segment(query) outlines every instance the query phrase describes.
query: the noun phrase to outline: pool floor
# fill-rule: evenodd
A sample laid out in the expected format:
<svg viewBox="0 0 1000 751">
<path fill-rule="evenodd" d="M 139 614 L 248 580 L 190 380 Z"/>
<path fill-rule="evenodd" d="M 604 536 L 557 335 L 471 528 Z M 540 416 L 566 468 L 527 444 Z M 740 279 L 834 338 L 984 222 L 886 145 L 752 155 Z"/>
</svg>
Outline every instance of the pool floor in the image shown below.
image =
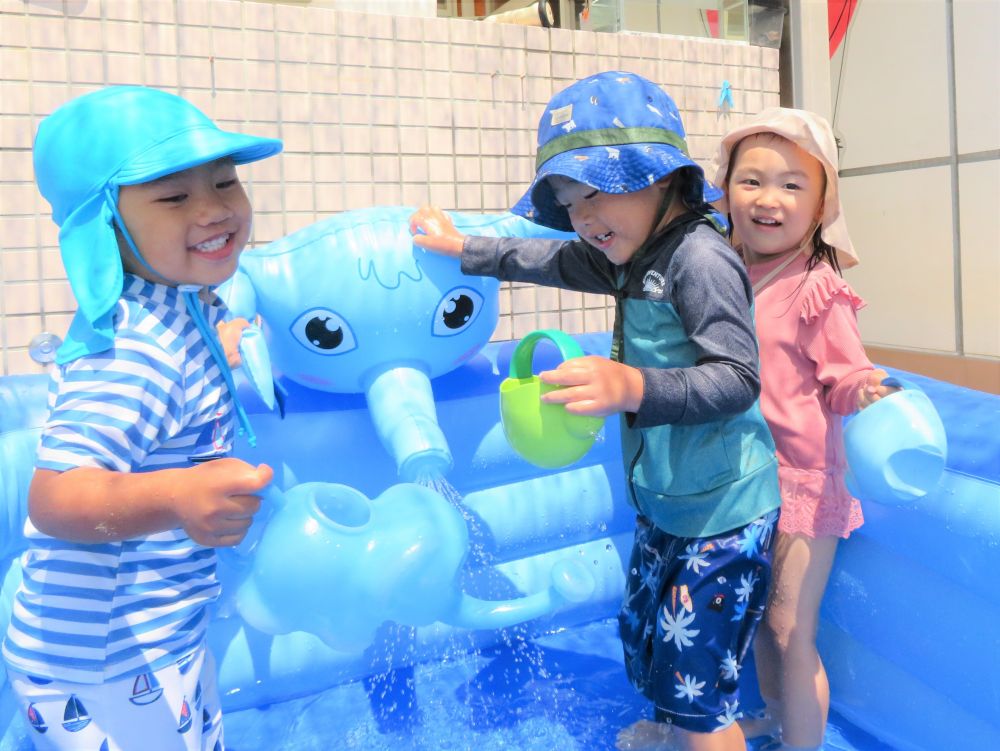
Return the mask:
<svg viewBox="0 0 1000 751">
<path fill-rule="evenodd" d="M 476 654 L 458 651 L 439 662 L 416 666 L 410 690 L 377 689 L 371 692 L 379 701 L 372 701 L 364 681 L 341 685 L 318 694 L 257 709 L 229 713 L 225 719 L 227 747 L 232 751 L 328 751 L 332 748 L 371 751 L 612 751 L 617 730 L 649 715 L 649 704 L 635 693 L 625 675 L 615 620 L 606 620 L 529 641 L 514 636 L 507 645 Z M 823 747 L 829 751 L 893 751 L 889 747 L 833 715 Z"/>
<path fill-rule="evenodd" d="M 458 644 L 438 662 L 423 664 L 392 675 L 412 677 L 412 681 L 372 686 L 361 681 L 340 685 L 319 693 L 258 708 L 230 712 L 225 715 L 225 731 L 228 751 L 329 751 L 334 748 L 371 751 L 612 751 L 617 731 L 649 715 L 649 704 L 633 690 L 625 675 L 615 620 L 609 619 L 534 639 L 523 639 L 512 629 L 505 645 L 471 653 Z M 824 744 L 825 751 L 894 751 L 889 747 L 833 715 Z M 28 728 L 14 724 L 0 739 L 0 751 L 31 751 Z M 0 717 L 0 727 L 7 727 L 10 717 Z"/>
</svg>

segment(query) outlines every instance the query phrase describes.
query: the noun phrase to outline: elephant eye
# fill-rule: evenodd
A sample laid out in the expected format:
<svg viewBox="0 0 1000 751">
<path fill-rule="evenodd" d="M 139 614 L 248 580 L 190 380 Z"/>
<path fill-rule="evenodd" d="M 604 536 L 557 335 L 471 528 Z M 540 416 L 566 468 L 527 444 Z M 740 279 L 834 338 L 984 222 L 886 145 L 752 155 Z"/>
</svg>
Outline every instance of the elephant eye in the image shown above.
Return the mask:
<svg viewBox="0 0 1000 751">
<path fill-rule="evenodd" d="M 346 353 L 356 348 L 357 344 L 353 331 L 344 319 L 333 311 L 323 308 L 314 308 L 301 314 L 290 327 L 293 337 L 301 344 L 311 351 L 325 355 L 337 355 Z"/>
<path fill-rule="evenodd" d="M 460 333 L 469 327 L 477 318 L 483 303 L 483 296 L 475 290 L 467 287 L 457 287 L 445 294 L 438 304 L 435 312 L 433 326 L 433 334 L 437 336 L 452 336 Z"/>
</svg>

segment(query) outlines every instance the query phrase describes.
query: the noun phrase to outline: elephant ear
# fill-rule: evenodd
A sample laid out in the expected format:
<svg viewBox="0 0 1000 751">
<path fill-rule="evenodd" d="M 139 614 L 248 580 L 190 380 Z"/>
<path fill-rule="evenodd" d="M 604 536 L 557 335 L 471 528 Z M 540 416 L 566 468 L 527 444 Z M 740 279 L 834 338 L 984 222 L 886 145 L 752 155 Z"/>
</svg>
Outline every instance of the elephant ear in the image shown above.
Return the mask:
<svg viewBox="0 0 1000 751">
<path fill-rule="evenodd" d="M 273 410 L 278 402 L 281 401 L 281 416 L 284 417 L 283 401 L 279 397 L 275 385 L 269 352 L 262 331 L 255 322 L 244 329 L 239 344 L 239 351 L 242 362 L 242 369 L 250 384 L 259 396 L 268 410 Z"/>
<path fill-rule="evenodd" d="M 223 300 L 233 317 L 242 317 L 252 321 L 257 314 L 257 296 L 251 278 L 243 268 L 239 267 L 234 275 L 215 290 L 217 295 Z"/>
</svg>

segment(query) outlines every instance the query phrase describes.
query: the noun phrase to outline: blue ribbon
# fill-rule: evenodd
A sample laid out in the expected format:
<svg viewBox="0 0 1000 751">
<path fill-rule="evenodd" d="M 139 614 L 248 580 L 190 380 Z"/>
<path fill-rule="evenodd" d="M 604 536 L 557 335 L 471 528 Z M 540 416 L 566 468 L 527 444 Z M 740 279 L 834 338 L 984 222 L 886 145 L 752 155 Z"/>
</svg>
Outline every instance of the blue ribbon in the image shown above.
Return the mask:
<svg viewBox="0 0 1000 751">
<path fill-rule="evenodd" d="M 729 109 L 735 107 L 732 93 L 732 88 L 730 82 L 727 80 L 723 80 L 718 100 L 718 107 L 722 108 L 728 105 Z"/>
</svg>

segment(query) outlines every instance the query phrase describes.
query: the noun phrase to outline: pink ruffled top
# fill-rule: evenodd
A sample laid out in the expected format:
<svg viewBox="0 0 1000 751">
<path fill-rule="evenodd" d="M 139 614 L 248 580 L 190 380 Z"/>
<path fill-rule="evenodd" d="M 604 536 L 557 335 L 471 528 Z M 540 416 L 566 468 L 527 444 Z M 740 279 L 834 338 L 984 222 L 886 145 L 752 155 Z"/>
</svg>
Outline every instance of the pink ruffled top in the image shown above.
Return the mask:
<svg viewBox="0 0 1000 751">
<path fill-rule="evenodd" d="M 865 304 L 830 266 L 823 262 L 807 272 L 807 257 L 802 253 L 755 294 L 755 318 L 759 342 L 762 385 L 761 406 L 776 443 L 782 500 L 779 530 L 788 533 L 802 533 L 811 537 L 830 536 L 846 537 L 864 522 L 859 502 L 850 495 L 844 483 L 846 468 L 841 416 L 856 411 L 858 391 L 873 368 L 863 348 L 855 314 Z M 784 255 L 749 267 L 750 280 L 755 284 L 788 258 Z"/>
</svg>

